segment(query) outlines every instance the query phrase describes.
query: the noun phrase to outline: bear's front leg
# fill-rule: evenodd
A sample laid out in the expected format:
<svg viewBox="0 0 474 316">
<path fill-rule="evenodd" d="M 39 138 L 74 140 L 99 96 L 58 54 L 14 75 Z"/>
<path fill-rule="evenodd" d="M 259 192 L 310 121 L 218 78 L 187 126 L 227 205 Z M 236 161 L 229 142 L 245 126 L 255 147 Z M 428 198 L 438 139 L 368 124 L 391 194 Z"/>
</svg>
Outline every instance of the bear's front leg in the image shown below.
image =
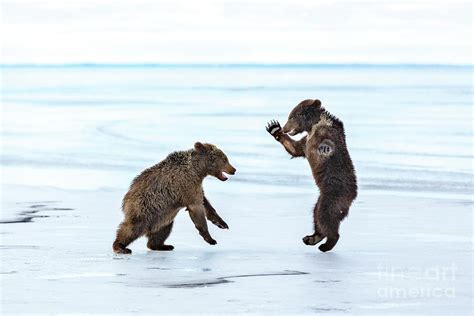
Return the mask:
<svg viewBox="0 0 474 316">
<path fill-rule="evenodd" d="M 205 210 L 204 205 L 201 204 L 197 205 L 191 205 L 187 206 L 188 211 L 191 218 L 196 228 L 205 241 L 212 245 L 213 245 L 217 244 L 216 240 L 213 239 L 209 233 L 205 215 Z"/>
<path fill-rule="evenodd" d="M 205 208 L 205 212 L 207 219 L 213 223 L 213 224 L 222 229 L 229 229 L 229 228 L 226 222 L 218 215 L 216 211 L 205 196 L 204 195 L 203 203 Z"/>
<path fill-rule="evenodd" d="M 271 134 L 278 142 L 282 144 L 286 151 L 293 157 L 305 157 L 305 148 L 306 144 L 307 136 L 304 137 L 298 141 L 294 140 L 283 132 L 281 127 L 278 121 L 272 120 L 267 124 L 266 128 L 267 132 Z"/>
</svg>

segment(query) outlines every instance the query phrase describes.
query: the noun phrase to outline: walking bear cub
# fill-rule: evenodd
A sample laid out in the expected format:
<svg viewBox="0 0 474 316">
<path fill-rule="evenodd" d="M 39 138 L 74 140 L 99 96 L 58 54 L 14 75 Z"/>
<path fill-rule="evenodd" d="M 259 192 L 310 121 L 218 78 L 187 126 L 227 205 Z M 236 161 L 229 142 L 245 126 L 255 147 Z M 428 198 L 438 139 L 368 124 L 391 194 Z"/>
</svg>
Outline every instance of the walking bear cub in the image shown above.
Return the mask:
<svg viewBox="0 0 474 316">
<path fill-rule="evenodd" d="M 221 218 L 205 196 L 202 185 L 203 179 L 209 175 L 216 177 L 222 181 L 228 180 L 224 173 L 235 175 L 236 169 L 230 164 L 226 155 L 214 145 L 197 142 L 191 150 L 174 152 L 169 155 L 161 162 L 145 170 L 135 178 L 123 199 L 122 207 L 125 217 L 124 221 L 119 225 L 116 238 L 113 244 L 113 250 L 117 253 L 131 254 L 131 250 L 126 247 L 142 235 L 146 235 L 148 239 L 147 247 L 152 250 L 173 250 L 174 246 L 163 244 L 171 232 L 174 219 L 179 210 L 186 207 L 195 226 L 205 241 L 212 245 L 217 243 L 209 233 L 206 218 L 221 229 L 228 229 L 228 225 Z"/>
<path fill-rule="evenodd" d="M 348 214 L 349 209 L 357 194 L 357 184 L 355 170 L 346 145 L 343 123 L 324 109 L 319 100 L 304 100 L 290 112 L 287 122 L 282 129 L 277 121 L 270 122 L 267 127 L 267 131 L 284 146 L 285 150 L 293 157 L 305 157 L 309 162 L 313 176 L 320 191 L 320 195 L 313 211 L 314 225 L 314 233 L 303 238 L 303 242 L 308 245 L 315 245 L 327 236 L 327 241 L 318 248 L 323 252 L 331 250 L 336 244 L 339 238 L 339 224 Z M 297 142 L 287 135 L 295 135 L 306 131 L 308 135 Z"/>
</svg>

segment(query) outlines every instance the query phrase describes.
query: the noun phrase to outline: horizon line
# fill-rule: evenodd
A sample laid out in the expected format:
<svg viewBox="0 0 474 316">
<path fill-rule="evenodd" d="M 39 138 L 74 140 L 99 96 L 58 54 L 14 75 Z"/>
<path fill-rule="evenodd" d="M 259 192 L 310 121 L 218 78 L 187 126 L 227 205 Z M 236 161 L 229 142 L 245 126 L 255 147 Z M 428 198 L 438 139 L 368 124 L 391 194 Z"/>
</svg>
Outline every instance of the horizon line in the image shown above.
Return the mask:
<svg viewBox="0 0 474 316">
<path fill-rule="evenodd" d="M 44 68 L 93 67 L 108 67 L 112 68 L 127 67 L 151 67 L 162 68 L 169 67 L 226 67 L 306 67 L 312 68 L 323 67 L 421 67 L 474 67 L 474 64 L 435 63 L 357 63 L 359 62 L 351 63 L 256 63 L 173 63 L 159 63 L 155 62 L 135 63 L 126 62 L 122 63 L 105 63 L 85 62 L 83 63 L 0 63 L 0 68 L 25 68 L 32 67 Z"/>
</svg>

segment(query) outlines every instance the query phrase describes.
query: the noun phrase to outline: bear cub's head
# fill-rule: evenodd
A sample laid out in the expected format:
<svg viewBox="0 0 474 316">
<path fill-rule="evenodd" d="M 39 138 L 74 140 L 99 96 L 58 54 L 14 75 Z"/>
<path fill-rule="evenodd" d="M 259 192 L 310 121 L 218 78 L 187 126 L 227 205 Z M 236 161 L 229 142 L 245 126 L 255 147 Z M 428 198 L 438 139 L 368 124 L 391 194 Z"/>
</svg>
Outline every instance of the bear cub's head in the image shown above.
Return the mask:
<svg viewBox="0 0 474 316">
<path fill-rule="evenodd" d="M 235 175 L 236 170 L 230 163 L 227 157 L 222 150 L 221 150 L 214 145 L 206 143 L 196 142 L 193 147 L 200 156 L 207 175 L 211 175 L 217 178 L 222 181 L 226 181 L 228 179 L 224 173 Z"/>
<path fill-rule="evenodd" d="M 320 100 L 307 99 L 299 103 L 289 114 L 287 123 L 283 127 L 283 132 L 292 136 L 296 135 L 305 131 L 309 133 L 313 125 L 317 122 L 322 111 L 323 111 Z"/>
</svg>

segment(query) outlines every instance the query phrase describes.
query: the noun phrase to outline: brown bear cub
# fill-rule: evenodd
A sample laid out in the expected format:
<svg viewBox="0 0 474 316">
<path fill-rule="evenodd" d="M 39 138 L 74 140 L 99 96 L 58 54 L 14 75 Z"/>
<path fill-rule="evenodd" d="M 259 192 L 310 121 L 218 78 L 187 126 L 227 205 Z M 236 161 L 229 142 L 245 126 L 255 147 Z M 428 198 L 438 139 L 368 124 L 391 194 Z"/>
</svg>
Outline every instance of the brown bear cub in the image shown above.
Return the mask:
<svg viewBox="0 0 474 316">
<path fill-rule="evenodd" d="M 292 157 L 305 157 L 309 162 L 313 176 L 320 191 L 320 195 L 313 211 L 314 219 L 314 234 L 303 237 L 303 242 L 308 245 L 315 245 L 327 236 L 327 241 L 318 248 L 324 252 L 331 250 L 336 244 L 339 238 L 339 224 L 348 214 L 349 209 L 357 194 L 357 184 L 355 170 L 346 145 L 343 123 L 324 109 L 319 100 L 304 100 L 291 111 L 287 122 L 282 129 L 277 121 L 270 122 L 267 126 L 267 130 L 276 140 L 280 142 Z M 298 141 L 293 140 L 287 134 L 292 136 L 306 131 L 309 134 Z"/>
<path fill-rule="evenodd" d="M 179 210 L 186 207 L 195 226 L 205 241 L 212 245 L 217 244 L 209 233 L 206 218 L 220 228 L 228 230 L 228 226 L 220 217 L 204 195 L 202 184 L 204 178 L 208 175 L 212 175 L 223 181 L 228 180 L 224 173 L 235 175 L 236 170 L 229 162 L 227 157 L 222 150 L 211 144 L 204 144 L 197 142 L 192 150 L 174 152 L 167 156 L 163 161 L 145 170 L 135 178 L 123 199 L 122 207 L 125 217 L 124 221 L 119 226 L 116 239 L 113 244 L 113 250 L 117 253 L 131 254 L 131 250 L 126 247 L 142 235 L 146 235 L 148 239 L 147 247 L 152 250 L 173 250 L 173 246 L 164 244 L 171 232 L 174 219 Z"/>
</svg>

